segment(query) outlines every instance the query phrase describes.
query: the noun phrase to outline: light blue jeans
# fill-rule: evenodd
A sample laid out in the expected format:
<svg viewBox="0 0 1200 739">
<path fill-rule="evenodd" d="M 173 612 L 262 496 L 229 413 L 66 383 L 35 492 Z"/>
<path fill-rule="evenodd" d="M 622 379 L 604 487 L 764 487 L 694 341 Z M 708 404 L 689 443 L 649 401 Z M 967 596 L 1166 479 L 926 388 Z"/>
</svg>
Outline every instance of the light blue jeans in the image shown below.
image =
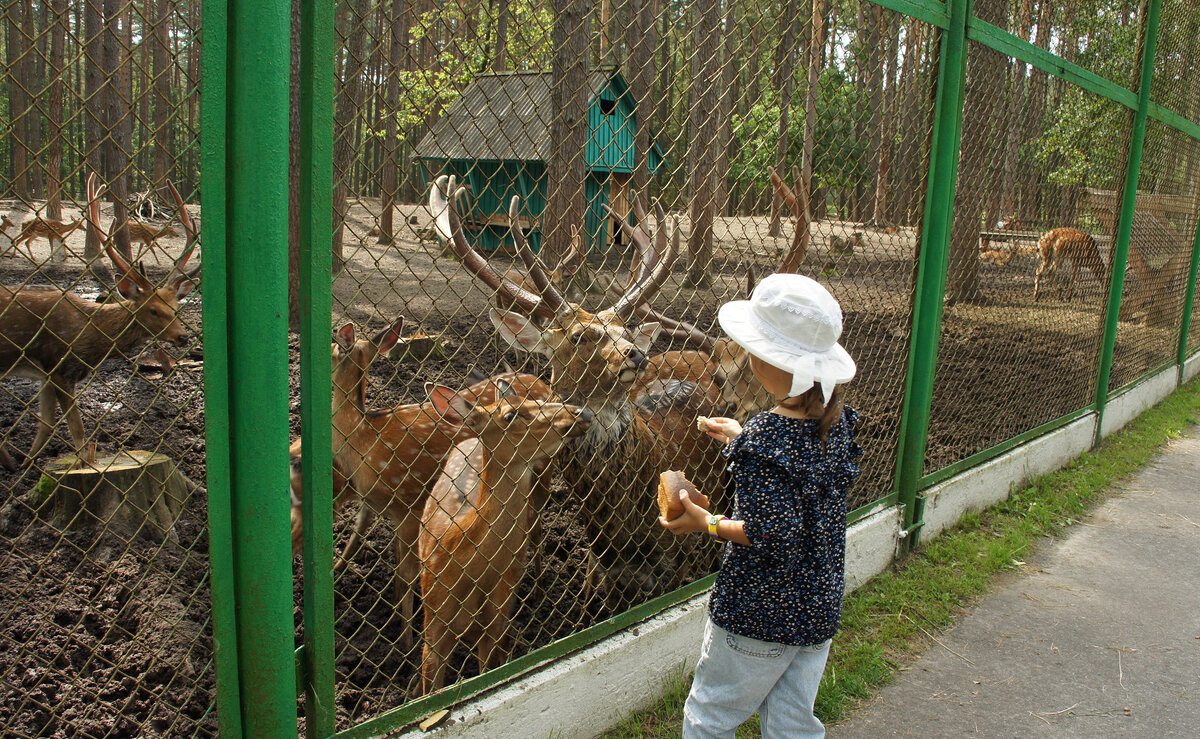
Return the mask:
<svg viewBox="0 0 1200 739">
<path fill-rule="evenodd" d="M 830 647 L 830 640 L 815 646 L 794 646 L 758 640 L 731 634 L 708 619 L 705 629 L 701 652 L 690 692 L 684 707 L 683 739 L 733 739 L 736 728 L 758 711 L 763 739 L 819 739 L 825 735 L 824 725 L 813 715 L 813 706 Z"/>
</svg>

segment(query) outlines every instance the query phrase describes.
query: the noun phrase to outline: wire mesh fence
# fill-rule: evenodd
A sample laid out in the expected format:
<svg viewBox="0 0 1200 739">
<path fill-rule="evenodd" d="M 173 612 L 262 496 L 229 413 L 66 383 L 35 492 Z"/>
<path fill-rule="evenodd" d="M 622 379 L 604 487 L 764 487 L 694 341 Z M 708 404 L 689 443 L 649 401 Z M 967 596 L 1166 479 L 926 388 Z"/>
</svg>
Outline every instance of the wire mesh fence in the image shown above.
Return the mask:
<svg viewBox="0 0 1200 739">
<path fill-rule="evenodd" d="M 4 146 L 0 148 L 3 236 L 0 240 L 0 371 L 7 375 L 0 390 L 0 490 L 0 732 L 8 736 L 190 736 L 214 733 L 212 649 L 209 615 L 204 459 L 198 295 L 173 267 L 191 244 L 198 219 L 198 3 L 129 3 L 15 2 L 4 5 Z M 102 241 L 116 249 L 118 263 L 102 253 Z M 73 464 L 80 459 L 95 459 L 95 468 Z M 96 187 L 89 198 L 88 176 L 95 173 Z M 175 200 L 167 183 L 183 195 Z"/>
<path fill-rule="evenodd" d="M 845 400 L 862 413 L 863 474 L 849 494 L 851 511 L 894 495 L 906 387 L 943 29 L 864 0 L 765 3 L 345 3 L 335 8 L 333 380 L 336 717 L 339 730 L 572 635 L 706 576 L 720 566 L 717 546 L 668 536 L 656 525 L 659 472 L 681 469 L 721 512 L 730 510 L 718 443 L 697 431 L 697 416 L 749 417 L 773 404 L 716 324 L 716 309 L 774 270 L 801 271 L 828 286 L 846 313 L 843 342 L 860 366 Z M 5 6 L 4 135 L 0 161 L 6 218 L 0 312 L 6 340 L 0 408 L 3 447 L 12 457 L 0 519 L 0 727 L 15 736 L 192 736 L 216 733 L 209 610 L 199 292 L 179 271 L 199 263 L 198 45 L 199 4 L 167 1 L 100 4 L 18 0 Z M 927 475 L 1093 404 L 1132 117 L 1128 107 L 971 40 L 942 330 L 924 469 Z M 1196 224 L 1197 140 L 1169 125 L 1150 122 L 1110 387 L 1119 388 L 1174 358 Z M 976 17 L 1124 87 L 1134 87 L 1144 16 L 1139 3 L 975 0 Z M 1167 0 L 1152 99 L 1183 117 L 1196 119 L 1195 9 Z M 170 327 L 143 316 L 118 339 L 99 319 L 118 296 L 162 288 Z M 57 363 L 38 356 L 51 333 L 100 350 L 57 385 L 35 379 Z M 293 528 L 297 645 L 303 633 L 299 443 L 293 444 Z M 105 472 L 86 484 L 55 458 L 93 454 Z M 299 404 L 299 339 L 291 341 L 292 401 Z M 44 448 L 23 459 L 42 439 L 39 414 L 55 425 Z"/>
<path fill-rule="evenodd" d="M 958 181 L 947 283 L 947 303 L 938 355 L 926 472 L 931 473 L 1093 403 L 1104 312 L 1107 301 L 1114 223 L 1105 216 L 1119 203 L 1131 117 L 1127 109 L 971 41 Z"/>
</svg>

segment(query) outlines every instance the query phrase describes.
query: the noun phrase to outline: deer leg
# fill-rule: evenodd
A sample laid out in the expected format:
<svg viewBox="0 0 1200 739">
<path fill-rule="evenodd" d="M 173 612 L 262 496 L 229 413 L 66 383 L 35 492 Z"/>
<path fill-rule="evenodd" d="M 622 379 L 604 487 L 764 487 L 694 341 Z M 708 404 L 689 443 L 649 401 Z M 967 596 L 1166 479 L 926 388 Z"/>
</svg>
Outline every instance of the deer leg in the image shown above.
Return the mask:
<svg viewBox="0 0 1200 739">
<path fill-rule="evenodd" d="M 370 506 L 366 500 L 362 500 L 353 525 L 351 533 L 341 553 L 334 563 L 334 573 L 341 573 L 356 554 L 361 545 L 365 532 L 370 520 Z"/>
<path fill-rule="evenodd" d="M 33 460 L 45 446 L 53 432 L 56 403 L 56 395 L 52 380 L 48 378 L 44 381 L 39 393 L 39 407 L 38 414 L 39 428 L 28 455 L 27 464 L 32 464 Z"/>
<path fill-rule="evenodd" d="M 396 564 L 394 583 L 394 599 L 399 604 L 402 623 L 401 646 L 408 650 L 413 644 L 414 602 L 420 567 L 416 550 L 416 545 L 420 528 L 420 518 L 410 512 L 396 527 L 394 542 L 394 553 Z"/>
<path fill-rule="evenodd" d="M 86 434 L 78 406 L 72 392 L 63 389 L 55 385 L 55 393 L 59 406 L 63 412 L 71 435 L 81 460 L 88 462 L 95 462 L 95 450 L 94 446 L 89 447 Z"/>
<path fill-rule="evenodd" d="M 483 625 L 483 630 L 479 641 L 477 653 L 480 673 L 503 665 L 507 657 L 507 652 L 504 648 L 504 642 L 508 625 L 508 613 L 510 597 L 504 597 L 502 602 L 484 608 L 484 617 L 486 621 Z"/>
<path fill-rule="evenodd" d="M 1045 255 L 1043 255 L 1035 275 L 1035 282 L 1033 299 L 1035 303 L 1039 300 L 1040 283 L 1045 272 L 1046 272 L 1049 262 Z"/>
<path fill-rule="evenodd" d="M 445 624 L 435 618 L 427 617 L 424 630 L 424 642 L 421 665 L 421 678 L 422 694 L 426 695 L 441 688 L 444 684 L 447 660 L 455 645 L 455 637 Z"/>
</svg>

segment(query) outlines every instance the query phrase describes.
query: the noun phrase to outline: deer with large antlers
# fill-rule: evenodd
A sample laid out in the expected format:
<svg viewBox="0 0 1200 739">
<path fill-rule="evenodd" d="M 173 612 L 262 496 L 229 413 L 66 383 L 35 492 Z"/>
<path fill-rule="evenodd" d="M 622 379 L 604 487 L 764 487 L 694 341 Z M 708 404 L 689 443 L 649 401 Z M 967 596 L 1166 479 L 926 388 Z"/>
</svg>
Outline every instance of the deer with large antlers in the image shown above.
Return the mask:
<svg viewBox="0 0 1200 739">
<path fill-rule="evenodd" d="M 196 242 L 190 221 L 185 221 L 190 244 L 175 267 L 181 272 L 161 288 L 152 284 L 143 272 L 134 269 L 111 244 L 100 224 L 99 199 L 103 189 L 93 172 L 87 182 L 88 211 L 87 227 L 96 231 L 119 275 L 116 288 L 122 299 L 107 303 L 97 303 L 58 289 L 30 287 L 15 289 L 0 286 L 0 376 L 16 375 L 41 381 L 38 416 L 39 429 L 28 455 L 30 461 L 44 448 L 53 430 L 56 404 L 61 408 L 78 453 L 85 458 L 94 459 L 75 399 L 75 385 L 113 354 L 128 354 L 151 338 L 186 347 L 193 337 L 178 319 L 179 302 L 198 285 L 199 267 L 187 273 L 182 272 Z"/>
<path fill-rule="evenodd" d="M 532 494 L 535 469 L 558 453 L 569 440 L 580 437 L 592 424 L 592 414 L 587 409 L 561 403 L 509 398 L 470 408 L 461 398 L 451 402 L 475 437 L 461 442 L 452 450 L 424 508 L 419 544 L 424 635 L 421 671 L 423 692 L 428 693 L 443 686 L 446 662 L 459 639 L 473 639 L 481 672 L 504 663 L 506 635 L 515 592 L 527 560 L 537 507 Z"/>
<path fill-rule="evenodd" d="M 655 510 L 658 473 L 667 468 L 681 469 L 704 490 L 717 490 L 720 476 L 715 442 L 695 430 L 695 416 L 714 413 L 711 405 L 692 383 L 679 382 L 669 394 L 653 396 L 635 406 L 628 394 L 647 363 L 647 352 L 660 327 L 655 322 L 632 326 L 636 307 L 650 299 L 667 277 L 676 244 L 667 249 L 665 228 L 658 230 L 659 253 L 666 255 L 645 279 L 639 279 L 611 306 L 594 314 L 568 302 L 554 286 L 525 241 L 519 226 L 513 229 L 514 240 L 538 292 L 529 291 L 498 274 L 466 240 L 456 206 L 466 191 L 444 175 L 430 188 L 429 205 L 437 230 L 468 269 L 493 290 L 504 292 L 520 312 L 492 309 L 489 316 L 502 337 L 517 349 L 547 357 L 551 368 L 550 386 L 564 401 L 588 408 L 595 416 L 587 434 L 569 443 L 558 458 L 571 487 L 595 554 L 606 565 L 620 567 L 644 582 L 649 575 L 647 555 L 667 556 L 672 543 L 647 526 L 645 536 L 629 536 L 618 524 L 643 519 Z M 649 240 L 645 229 L 621 222 L 630 239 Z M 516 224 L 520 200 L 513 197 L 509 217 Z"/>
<path fill-rule="evenodd" d="M 364 500 L 351 536 L 336 564 L 339 571 L 355 555 L 371 509 L 386 515 L 394 524 L 393 547 L 395 559 L 394 594 L 403 622 L 402 644 L 406 647 L 412 644 L 411 628 L 418 568 L 415 550 L 423 502 L 452 447 L 474 433 L 463 426 L 450 401 L 493 402 L 503 396 L 545 399 L 553 397 L 549 387 L 533 375 L 510 373 L 489 378 L 460 391 L 436 385 L 429 387 L 430 401 L 403 405 L 383 411 L 367 411 L 365 405 L 367 370 L 378 355 L 388 352 L 400 340 L 403 318 L 369 338 L 358 339 L 353 324 L 346 324 L 337 330 L 332 348 L 332 393 L 335 506 L 339 508 L 351 497 L 345 494 L 352 490 Z M 292 519 L 293 553 L 299 553 L 302 533 L 299 476 L 301 448 L 298 441 L 292 444 Z"/>
</svg>

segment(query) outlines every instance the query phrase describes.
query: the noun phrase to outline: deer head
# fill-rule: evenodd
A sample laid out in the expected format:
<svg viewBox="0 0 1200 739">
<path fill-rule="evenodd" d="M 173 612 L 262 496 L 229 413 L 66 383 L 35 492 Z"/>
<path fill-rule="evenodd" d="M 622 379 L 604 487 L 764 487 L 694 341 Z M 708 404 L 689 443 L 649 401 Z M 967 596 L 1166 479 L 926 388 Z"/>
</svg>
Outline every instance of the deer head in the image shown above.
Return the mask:
<svg viewBox="0 0 1200 739">
<path fill-rule="evenodd" d="M 118 275 L 116 289 L 125 300 L 137 326 L 151 337 L 185 347 L 191 340 L 191 335 L 178 320 L 179 302 L 198 286 L 200 269 L 199 265 L 189 272 L 182 272 L 196 244 L 191 243 L 174 267 L 180 274 L 169 279 L 167 285 L 158 287 L 151 283 L 140 264 L 136 269 L 115 250 L 107 232 L 100 224 L 100 197 L 105 189 L 94 172 L 87 179 L 87 198 L 86 227 L 95 233 L 103 245 Z M 193 241 L 195 234 L 190 228 L 190 218 L 185 225 L 189 232 L 189 242 Z M 172 191 L 178 199 L 176 190 L 171 186 Z"/>
<path fill-rule="evenodd" d="M 551 362 L 551 385 L 564 401 L 594 406 L 622 402 L 646 360 L 646 353 L 660 326 L 654 322 L 634 327 L 629 324 L 637 306 L 650 299 L 666 278 L 674 253 L 665 249 L 666 231 L 659 232 L 659 244 L 667 254 L 652 273 L 637 281 L 609 308 L 593 313 L 565 299 L 529 247 L 519 227 L 513 229 L 514 241 L 538 295 L 497 274 L 466 240 L 456 208 L 457 201 L 464 196 L 465 188 L 455 188 L 454 178 L 442 176 L 432 186 L 428 204 L 438 230 L 468 269 L 494 290 L 503 294 L 523 312 L 492 309 L 488 315 L 502 337 L 516 348 L 545 356 Z M 510 218 L 515 225 L 520 200 L 514 196 L 510 205 Z M 544 327 L 522 313 L 545 320 Z M 648 240 L 644 230 L 639 230 L 638 237 Z"/>
</svg>

